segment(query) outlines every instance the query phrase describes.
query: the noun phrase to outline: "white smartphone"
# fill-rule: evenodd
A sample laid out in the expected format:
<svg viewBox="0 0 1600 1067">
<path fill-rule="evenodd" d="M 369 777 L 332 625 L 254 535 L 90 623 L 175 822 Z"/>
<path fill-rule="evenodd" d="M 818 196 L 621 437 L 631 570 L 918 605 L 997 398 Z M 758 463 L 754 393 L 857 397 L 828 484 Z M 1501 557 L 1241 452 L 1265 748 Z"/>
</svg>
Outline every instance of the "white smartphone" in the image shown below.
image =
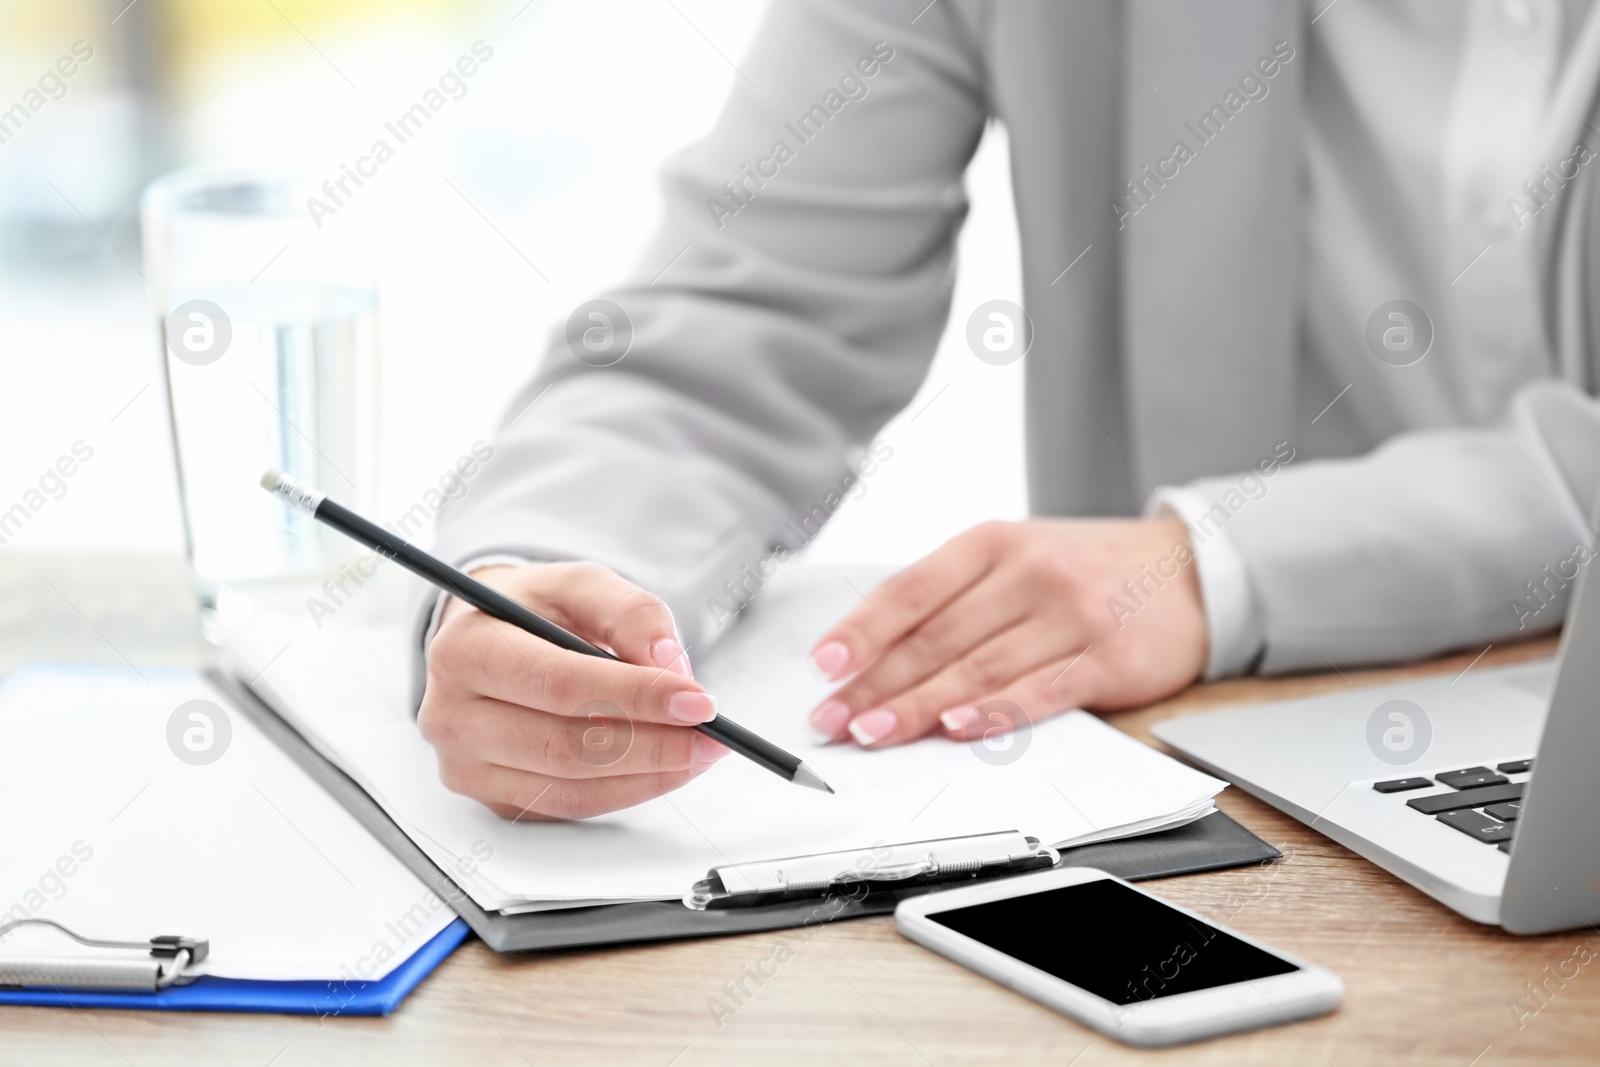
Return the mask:
<svg viewBox="0 0 1600 1067">
<path fill-rule="evenodd" d="M 1193 912 L 1173 906 L 1104 871 L 1067 867 L 902 900 L 894 915 L 903 936 L 1115 1039 L 1139 1046 L 1170 1045 L 1327 1013 L 1342 1003 L 1343 984 L 1336 975 L 1213 924 Z"/>
</svg>

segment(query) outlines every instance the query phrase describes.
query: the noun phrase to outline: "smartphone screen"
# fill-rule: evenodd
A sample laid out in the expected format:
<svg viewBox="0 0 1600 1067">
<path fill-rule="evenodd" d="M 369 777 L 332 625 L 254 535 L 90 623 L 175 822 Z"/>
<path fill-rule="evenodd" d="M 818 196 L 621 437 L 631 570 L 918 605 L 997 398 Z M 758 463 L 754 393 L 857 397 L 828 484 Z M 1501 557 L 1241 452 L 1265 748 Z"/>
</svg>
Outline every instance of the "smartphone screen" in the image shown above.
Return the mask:
<svg viewBox="0 0 1600 1067">
<path fill-rule="evenodd" d="M 933 921 L 1115 1004 L 1122 1005 L 1299 971 L 1299 967 L 1113 880 L 1103 879 L 926 915 Z"/>
</svg>

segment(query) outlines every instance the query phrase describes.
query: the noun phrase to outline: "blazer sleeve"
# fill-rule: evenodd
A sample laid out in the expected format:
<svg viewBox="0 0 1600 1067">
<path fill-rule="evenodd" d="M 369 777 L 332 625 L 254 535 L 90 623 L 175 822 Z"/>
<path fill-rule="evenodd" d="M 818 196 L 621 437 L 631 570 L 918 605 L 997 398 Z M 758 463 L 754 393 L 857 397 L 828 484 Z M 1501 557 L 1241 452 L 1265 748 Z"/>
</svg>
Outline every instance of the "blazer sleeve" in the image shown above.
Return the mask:
<svg viewBox="0 0 1600 1067">
<path fill-rule="evenodd" d="M 1222 529 L 1243 557 L 1260 641 L 1259 670 L 1273 672 L 1397 661 L 1532 635 L 1560 627 L 1577 578 L 1595 555 L 1592 517 L 1600 471 L 1600 403 L 1565 382 L 1550 380 L 1527 385 L 1512 399 L 1504 427 L 1429 430 L 1398 435 L 1361 459 L 1285 462 L 1272 471 L 1202 480 L 1191 485 L 1211 505 L 1198 537 Z"/>
<path fill-rule="evenodd" d="M 917 1 L 778 0 L 766 17 L 714 130 L 664 168 L 665 220 L 629 281 L 598 296 L 616 305 L 613 341 L 632 328 L 623 358 L 578 358 L 564 323 L 554 329 L 541 369 L 514 400 L 494 440 L 494 462 L 440 515 L 439 552 L 454 562 L 501 552 L 541 559 L 597 559 L 664 598 L 688 642 L 702 642 L 726 623 L 731 587 L 750 591 L 773 552 L 799 549 L 877 459 L 864 448 L 923 381 L 951 305 L 954 243 L 968 207 L 960 181 L 987 121 L 981 58 L 962 11 L 941 3 L 919 15 Z"/>
</svg>

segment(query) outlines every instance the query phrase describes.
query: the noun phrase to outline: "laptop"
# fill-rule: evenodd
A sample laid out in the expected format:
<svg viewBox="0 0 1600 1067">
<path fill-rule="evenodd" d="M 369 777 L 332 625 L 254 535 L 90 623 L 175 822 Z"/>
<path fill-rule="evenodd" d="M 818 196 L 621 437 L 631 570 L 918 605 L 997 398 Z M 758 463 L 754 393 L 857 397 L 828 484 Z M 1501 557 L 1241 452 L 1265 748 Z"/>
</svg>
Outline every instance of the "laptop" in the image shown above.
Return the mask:
<svg viewBox="0 0 1600 1067">
<path fill-rule="evenodd" d="M 1526 935 L 1600 923 L 1600 585 L 1581 575 L 1556 659 L 1375 687 L 1353 687 L 1317 697 L 1242 707 L 1162 722 L 1153 735 L 1193 762 L 1312 827 L 1472 920 Z"/>
</svg>

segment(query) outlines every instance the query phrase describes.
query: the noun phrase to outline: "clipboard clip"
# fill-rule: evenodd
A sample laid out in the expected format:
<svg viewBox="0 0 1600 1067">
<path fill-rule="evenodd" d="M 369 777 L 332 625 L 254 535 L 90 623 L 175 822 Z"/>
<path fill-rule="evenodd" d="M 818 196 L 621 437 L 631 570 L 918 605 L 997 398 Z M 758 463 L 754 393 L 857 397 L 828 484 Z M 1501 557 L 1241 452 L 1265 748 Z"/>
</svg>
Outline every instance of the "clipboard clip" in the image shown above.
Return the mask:
<svg viewBox="0 0 1600 1067">
<path fill-rule="evenodd" d="M 982 879 L 1053 867 L 1059 860 L 1059 852 L 1017 831 L 1012 831 L 892 845 L 880 844 L 867 849 L 713 867 L 682 900 L 686 907 L 697 911 L 789 902 L 841 892 L 854 896 L 853 890 L 879 884 L 899 890 Z"/>
<path fill-rule="evenodd" d="M 54 989 L 71 988 L 156 993 L 176 983 L 183 984 L 196 977 L 186 971 L 204 960 L 209 952 L 209 940 L 175 935 L 158 935 L 143 941 L 123 941 L 86 937 L 51 919 L 28 918 L 0 924 L 0 939 L 22 925 L 40 925 L 53 928 L 83 946 L 145 953 L 145 957 L 95 959 L 66 957 L 0 957 L 0 987 Z"/>
</svg>

